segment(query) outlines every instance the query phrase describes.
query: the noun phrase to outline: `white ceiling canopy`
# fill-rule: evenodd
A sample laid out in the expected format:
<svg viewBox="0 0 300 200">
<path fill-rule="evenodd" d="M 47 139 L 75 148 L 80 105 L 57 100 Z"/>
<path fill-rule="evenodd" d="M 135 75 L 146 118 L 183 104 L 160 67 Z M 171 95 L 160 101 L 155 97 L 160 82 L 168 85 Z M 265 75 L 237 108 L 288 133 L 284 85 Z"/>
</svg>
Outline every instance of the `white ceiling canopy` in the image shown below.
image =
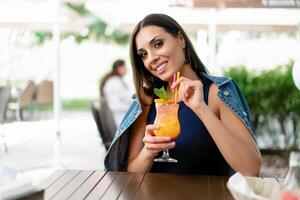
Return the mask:
<svg viewBox="0 0 300 200">
<path fill-rule="evenodd" d="M 207 29 L 208 24 L 212 22 L 216 23 L 218 27 L 218 31 L 234 29 L 240 30 L 269 31 L 290 32 L 300 25 L 300 9 L 295 8 L 291 9 L 277 8 L 225 8 L 224 9 L 208 8 L 182 7 L 170 6 L 171 1 L 153 0 L 102 0 L 98 1 L 94 0 L 85 0 L 85 4 L 88 9 L 97 16 L 107 22 L 125 31 L 131 32 L 135 24 L 145 16 L 150 13 L 163 13 L 168 14 L 174 18 L 185 27 L 188 31 L 195 31 L 201 29 Z M 216 1 L 218 0 L 208 0 L 205 2 Z M 250 1 L 244 0 L 243 2 L 252 2 Z M 236 0 L 230 0 L 231 2 Z M 134 12 L 128 11 L 133 10 Z"/>
<path fill-rule="evenodd" d="M 300 0 L 171 0 L 170 3 L 171 6 L 196 7 L 201 8 L 300 8 Z"/>
<path fill-rule="evenodd" d="M 51 31 L 53 25 L 53 21 L 55 17 L 55 1 L 47 0 L 32 0 L 20 1 L 13 0 L 9 1 L 0 1 L 0 27 L 22 28 L 31 30 L 36 31 Z M 62 31 L 77 32 L 81 30 L 85 27 L 85 23 L 83 19 L 74 11 L 66 6 L 61 6 L 60 15 L 60 25 Z"/>
<path fill-rule="evenodd" d="M 300 15 L 299 0 L 61 0 L 62 3 L 70 2 L 80 4 L 84 3 L 87 9 L 100 18 L 112 26 L 127 32 L 131 32 L 135 24 L 145 16 L 150 13 L 163 13 L 168 14 L 174 18 L 183 25 L 186 30 L 191 31 L 196 31 L 200 29 L 207 29 L 208 24 L 212 22 L 217 24 L 218 31 L 236 30 L 255 31 L 274 31 L 291 32 L 296 30 L 300 23 Z M 26 28 L 32 30 L 47 31 L 51 31 L 54 15 L 54 0 L 0 0 L 0 27 L 15 27 Z M 66 6 L 62 6 L 60 21 L 60 26 L 62 31 L 79 32 L 85 27 L 85 21 L 77 13 Z M 277 7 L 285 7 L 290 6 L 290 9 Z M 270 8 L 271 4 L 277 8 Z"/>
</svg>

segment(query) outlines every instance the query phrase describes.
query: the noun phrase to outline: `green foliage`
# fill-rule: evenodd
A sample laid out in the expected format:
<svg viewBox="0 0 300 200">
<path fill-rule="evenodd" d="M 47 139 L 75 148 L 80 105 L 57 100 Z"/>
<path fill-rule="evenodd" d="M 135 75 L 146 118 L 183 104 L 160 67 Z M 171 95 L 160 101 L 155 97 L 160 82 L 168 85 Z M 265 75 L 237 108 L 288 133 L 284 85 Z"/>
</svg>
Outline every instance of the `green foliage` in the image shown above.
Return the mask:
<svg viewBox="0 0 300 200">
<path fill-rule="evenodd" d="M 90 39 L 92 40 L 99 41 L 114 42 L 118 44 L 127 44 L 129 41 L 130 36 L 126 33 L 124 33 L 112 27 L 111 27 L 105 22 L 94 15 L 88 10 L 85 8 L 84 4 L 79 4 L 67 3 L 66 5 L 68 6 L 77 12 L 81 16 L 85 19 L 88 25 L 88 33 L 85 37 L 79 34 L 72 34 L 76 37 L 76 42 L 80 42 L 86 39 Z"/>
<path fill-rule="evenodd" d="M 53 104 L 42 104 L 38 105 L 40 104 L 35 104 L 33 107 L 34 110 L 37 111 L 44 111 L 53 110 Z"/>
<path fill-rule="evenodd" d="M 85 8 L 84 4 L 76 4 L 68 3 L 65 5 L 67 5 L 71 8 L 77 12 L 81 15 L 84 16 L 84 15 L 88 15 L 89 13 L 89 11 Z"/>
<path fill-rule="evenodd" d="M 87 112 L 90 108 L 91 100 L 89 99 L 71 99 L 69 100 L 63 100 L 62 104 L 63 110 L 71 111 L 82 110 L 87 110 Z M 39 105 L 35 104 L 33 107 L 34 110 L 37 111 L 42 111 L 53 110 L 53 104 L 51 103 L 52 104 Z"/>
<path fill-rule="evenodd" d="M 34 32 L 34 40 L 32 45 L 34 46 L 42 44 L 46 41 L 48 41 L 52 39 L 52 33 L 48 32 Z"/>
<path fill-rule="evenodd" d="M 103 41 L 116 43 L 122 45 L 128 44 L 130 37 L 130 35 L 119 30 L 113 27 L 111 27 L 105 22 L 94 15 L 88 10 L 86 8 L 84 5 L 85 4 L 66 3 L 67 6 L 75 11 L 86 21 L 88 30 L 86 35 L 78 34 L 79 33 L 63 32 L 61 34 L 61 38 L 64 39 L 70 36 L 74 36 L 77 43 L 79 43 L 85 40 Z M 35 40 L 32 45 L 38 45 L 42 44 L 48 40 L 52 40 L 52 33 L 48 32 L 34 32 Z"/>
<path fill-rule="evenodd" d="M 63 109 L 66 110 L 89 110 L 90 108 L 91 100 L 89 99 L 73 99 L 69 100 L 63 100 Z"/>
<path fill-rule="evenodd" d="M 291 62 L 286 65 L 278 66 L 274 69 L 270 70 L 266 70 L 259 73 L 247 70 L 244 66 L 240 66 L 232 68 L 225 72 L 225 75 L 230 77 L 234 79 L 242 90 L 252 112 L 259 114 L 270 115 L 281 113 L 300 112 L 300 93 L 297 89 L 293 82 L 292 75 L 292 70 L 293 62 Z"/>
<path fill-rule="evenodd" d="M 225 75 L 231 77 L 237 82 L 243 93 L 249 105 L 255 128 L 259 127 L 259 124 L 264 125 L 272 123 L 272 120 L 276 119 L 280 127 L 280 133 L 284 135 L 286 139 L 285 143 L 287 148 L 296 148 L 300 125 L 300 94 L 293 82 L 292 75 L 292 69 L 293 63 L 292 61 L 285 65 L 278 66 L 274 69 L 270 70 L 266 70 L 259 73 L 247 70 L 244 66 L 240 66 L 232 68 L 225 72 Z M 288 122 L 291 122 L 292 126 L 292 132 L 288 126 Z M 290 140 L 293 140 L 291 145 Z"/>
</svg>

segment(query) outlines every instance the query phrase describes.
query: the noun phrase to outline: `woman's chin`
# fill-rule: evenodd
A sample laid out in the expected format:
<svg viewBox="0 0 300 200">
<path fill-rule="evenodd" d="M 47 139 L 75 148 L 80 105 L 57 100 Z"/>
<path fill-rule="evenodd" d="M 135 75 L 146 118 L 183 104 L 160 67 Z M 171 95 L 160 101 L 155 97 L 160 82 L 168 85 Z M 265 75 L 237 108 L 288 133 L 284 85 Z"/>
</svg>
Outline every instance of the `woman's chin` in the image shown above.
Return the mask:
<svg viewBox="0 0 300 200">
<path fill-rule="evenodd" d="M 163 81 L 170 82 L 168 81 L 172 81 L 173 77 L 172 73 L 171 75 L 168 73 L 163 73 L 165 74 L 161 74 L 157 77 Z"/>
</svg>

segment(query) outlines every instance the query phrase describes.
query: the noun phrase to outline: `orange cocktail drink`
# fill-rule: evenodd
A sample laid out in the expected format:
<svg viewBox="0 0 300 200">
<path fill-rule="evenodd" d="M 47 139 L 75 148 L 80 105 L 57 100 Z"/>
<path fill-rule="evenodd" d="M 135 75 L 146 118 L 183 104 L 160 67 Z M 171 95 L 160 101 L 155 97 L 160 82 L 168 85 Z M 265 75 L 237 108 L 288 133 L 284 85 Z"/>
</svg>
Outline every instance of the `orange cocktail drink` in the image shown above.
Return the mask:
<svg viewBox="0 0 300 200">
<path fill-rule="evenodd" d="M 180 125 L 178 117 L 179 107 L 179 105 L 177 101 L 178 97 L 178 85 L 175 89 L 174 99 L 170 101 L 170 97 L 165 90 L 163 85 L 163 87 L 159 89 L 155 88 L 154 87 L 154 92 L 156 96 L 160 97 L 160 99 L 155 99 L 156 117 L 154 122 L 154 126 L 155 125 L 159 126 L 159 129 L 154 131 L 154 134 L 159 137 L 169 137 L 173 140 L 174 140 L 179 136 L 180 132 Z M 159 158 L 155 158 L 154 161 L 157 162 L 171 162 L 175 163 L 179 162 L 175 159 L 170 157 L 168 149 L 164 149 L 162 156 Z M 180 74 L 180 72 L 178 72 L 173 75 L 173 84 L 179 78 Z"/>
<path fill-rule="evenodd" d="M 156 118 L 155 119 L 154 124 L 159 126 L 160 128 L 159 129 L 154 131 L 155 136 L 166 137 L 170 137 L 174 140 L 175 139 L 179 136 L 180 132 L 180 125 L 178 117 L 179 104 L 178 103 L 174 103 L 174 101 L 167 101 L 160 99 L 155 99 L 156 114 Z"/>
</svg>

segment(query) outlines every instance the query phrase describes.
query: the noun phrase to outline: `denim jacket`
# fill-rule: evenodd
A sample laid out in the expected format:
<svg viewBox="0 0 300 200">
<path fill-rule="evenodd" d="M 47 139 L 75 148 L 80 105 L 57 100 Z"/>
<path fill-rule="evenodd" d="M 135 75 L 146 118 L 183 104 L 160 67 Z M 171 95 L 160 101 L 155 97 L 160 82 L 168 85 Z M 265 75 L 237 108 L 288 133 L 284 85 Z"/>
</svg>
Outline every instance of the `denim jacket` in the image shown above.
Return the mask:
<svg viewBox="0 0 300 200">
<path fill-rule="evenodd" d="M 129 150 L 129 134 L 131 126 L 141 113 L 142 109 L 141 105 L 138 100 L 135 94 L 133 97 L 133 101 L 123 119 L 114 136 L 114 138 L 110 147 L 108 150 L 104 161 L 105 169 L 111 171 L 127 171 L 128 156 Z M 230 78 L 226 77 L 217 77 L 211 76 L 205 73 L 200 73 L 201 77 L 209 80 L 216 84 L 219 90 L 218 95 L 223 102 L 238 116 L 248 129 L 255 141 L 253 131 L 253 127 L 248 106 L 246 101 L 241 91 L 235 81 Z"/>
</svg>

